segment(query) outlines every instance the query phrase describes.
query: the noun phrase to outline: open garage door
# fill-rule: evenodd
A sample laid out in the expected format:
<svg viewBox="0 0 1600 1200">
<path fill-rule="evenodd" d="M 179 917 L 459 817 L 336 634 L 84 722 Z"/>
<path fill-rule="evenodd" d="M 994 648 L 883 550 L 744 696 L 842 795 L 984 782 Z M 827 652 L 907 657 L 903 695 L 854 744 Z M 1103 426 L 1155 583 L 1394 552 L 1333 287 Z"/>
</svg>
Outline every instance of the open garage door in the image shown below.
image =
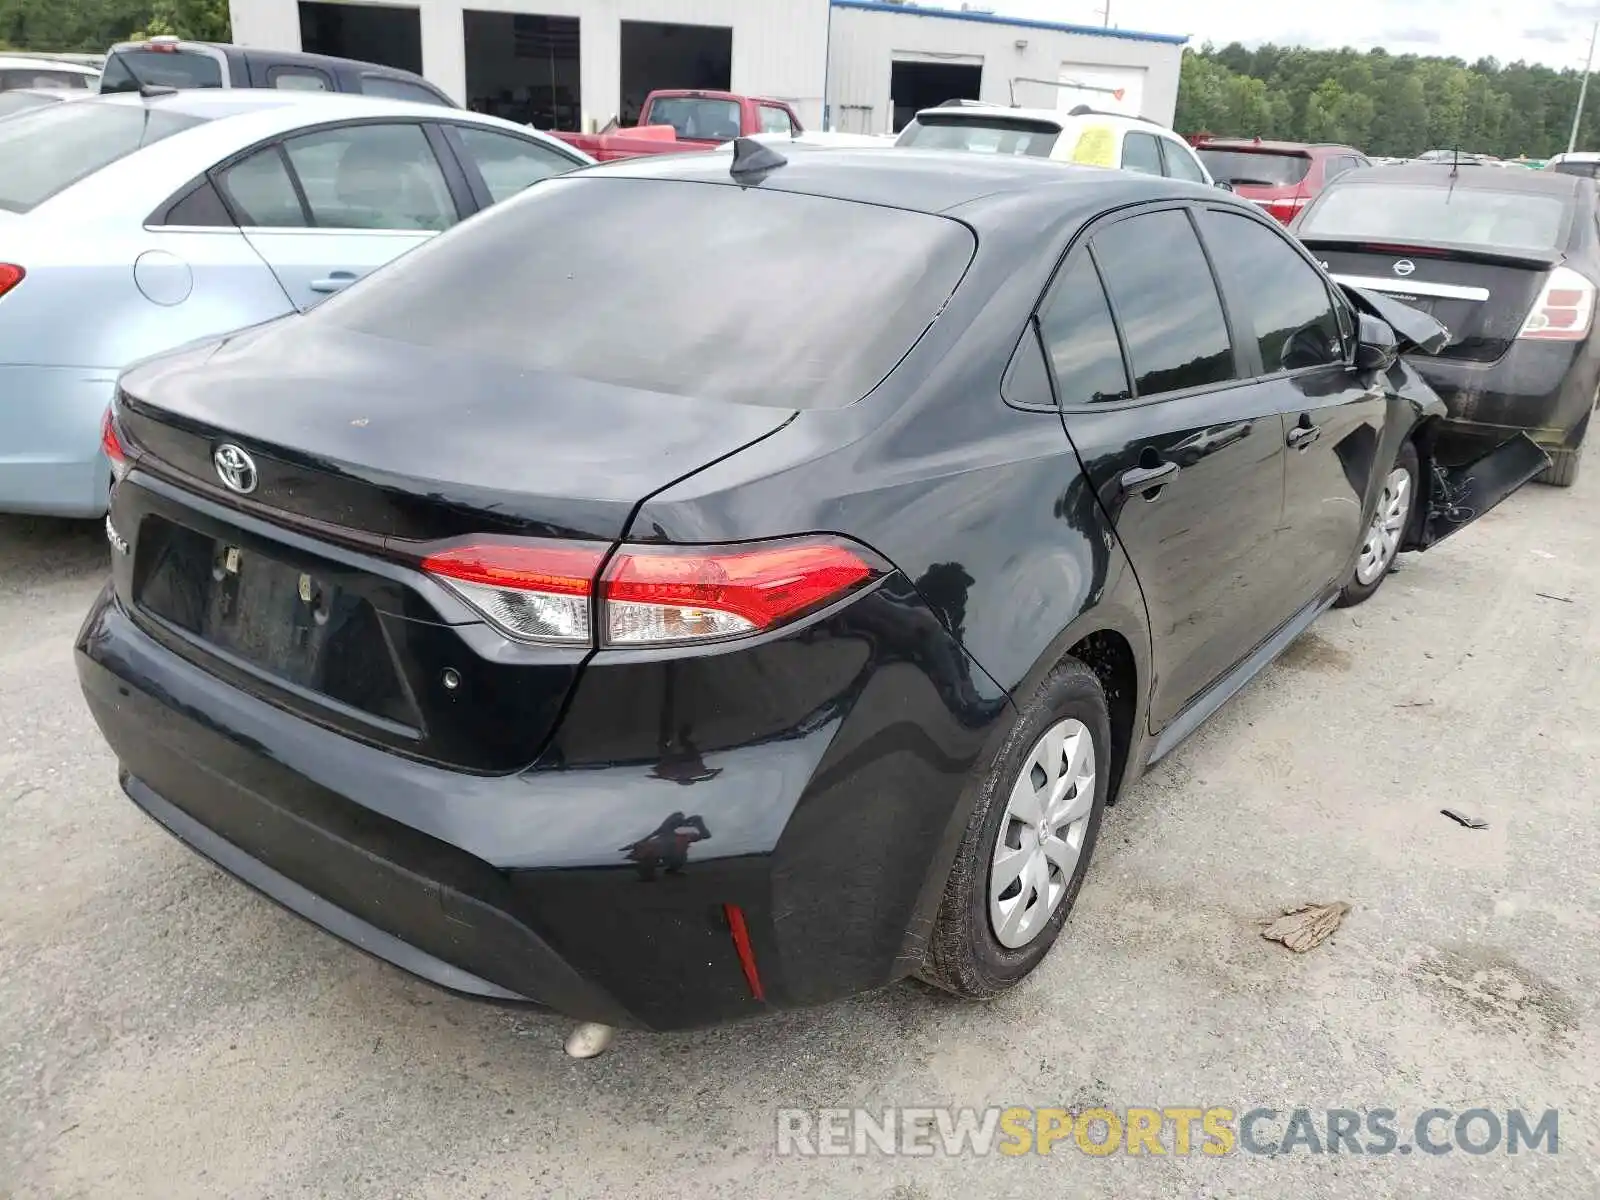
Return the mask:
<svg viewBox="0 0 1600 1200">
<path fill-rule="evenodd" d="M 685 89 L 730 90 L 733 29 L 725 27 L 671 24 L 622 20 L 621 24 L 621 90 L 619 114 L 624 125 L 635 125 L 644 100 L 651 91 L 661 89 Z"/>
<path fill-rule="evenodd" d="M 579 48 L 580 21 L 576 18 L 467 10 L 463 13 L 468 108 L 543 129 L 577 130 L 582 127 Z"/>
<path fill-rule="evenodd" d="M 420 15 L 418 9 L 369 4 L 342 4 L 301 0 L 299 7 L 302 50 L 310 52 L 349 58 L 422 74 L 422 60 Z"/>
<path fill-rule="evenodd" d="M 934 107 L 953 99 L 979 100 L 983 68 L 981 59 L 959 62 L 896 58 L 892 60 L 890 90 L 893 115 L 892 131 L 898 133 L 922 109 Z"/>
</svg>

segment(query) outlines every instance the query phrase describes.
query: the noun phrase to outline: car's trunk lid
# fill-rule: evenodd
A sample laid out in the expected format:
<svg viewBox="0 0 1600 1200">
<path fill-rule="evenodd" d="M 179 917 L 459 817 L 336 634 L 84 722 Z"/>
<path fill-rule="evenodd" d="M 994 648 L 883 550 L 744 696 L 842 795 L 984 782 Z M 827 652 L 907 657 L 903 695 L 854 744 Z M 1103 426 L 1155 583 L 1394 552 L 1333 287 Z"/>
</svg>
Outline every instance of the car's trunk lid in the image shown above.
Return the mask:
<svg viewBox="0 0 1600 1200">
<path fill-rule="evenodd" d="M 1431 245 L 1423 242 L 1380 243 L 1311 237 L 1302 240 L 1338 282 L 1393 297 L 1432 316 L 1450 331 L 1450 340 L 1438 357 L 1477 362 L 1494 362 L 1503 356 L 1517 337 L 1550 272 L 1562 261 L 1559 254 Z"/>
<path fill-rule="evenodd" d="M 117 591 L 144 627 L 175 652 L 255 696 L 348 735 L 432 762 L 479 771 L 511 771 L 534 761 L 554 729 L 590 647 L 509 642 L 448 587 L 420 570 L 421 558 L 447 540 L 486 534 L 613 544 L 646 496 L 780 428 L 792 415 L 786 410 L 693 400 L 526 371 L 339 330 L 298 328 L 289 354 L 279 324 L 137 367 L 124 377 L 117 418 L 134 462 L 112 501 Z M 254 476 L 246 495 L 229 489 L 214 457 L 227 445 L 248 455 Z"/>
<path fill-rule="evenodd" d="M 252 512 L 304 519 L 370 538 L 425 541 L 487 530 L 597 540 L 619 538 L 634 507 L 649 494 L 779 428 L 789 419 L 789 411 L 642 391 L 540 372 L 289 318 L 216 345 L 136 368 L 123 379 L 124 421 L 133 442 L 203 492 Z M 224 441 L 240 445 L 257 463 L 258 485 L 246 496 L 227 491 L 213 465 L 213 453 Z"/>
</svg>

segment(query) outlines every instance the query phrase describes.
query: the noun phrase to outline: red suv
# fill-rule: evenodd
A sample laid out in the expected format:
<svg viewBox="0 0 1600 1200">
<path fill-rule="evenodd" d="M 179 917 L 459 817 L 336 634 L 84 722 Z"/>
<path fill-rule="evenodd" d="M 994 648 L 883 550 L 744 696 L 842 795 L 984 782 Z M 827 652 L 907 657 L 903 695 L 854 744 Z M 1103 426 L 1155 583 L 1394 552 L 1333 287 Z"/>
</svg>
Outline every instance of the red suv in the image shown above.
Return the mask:
<svg viewBox="0 0 1600 1200">
<path fill-rule="evenodd" d="M 1363 153 L 1346 146 L 1239 139 L 1215 138 L 1202 135 L 1191 140 L 1196 152 L 1217 183 L 1229 185 L 1237 194 L 1258 204 L 1279 221 L 1287 225 L 1332 179 L 1349 170 L 1373 165 Z"/>
</svg>

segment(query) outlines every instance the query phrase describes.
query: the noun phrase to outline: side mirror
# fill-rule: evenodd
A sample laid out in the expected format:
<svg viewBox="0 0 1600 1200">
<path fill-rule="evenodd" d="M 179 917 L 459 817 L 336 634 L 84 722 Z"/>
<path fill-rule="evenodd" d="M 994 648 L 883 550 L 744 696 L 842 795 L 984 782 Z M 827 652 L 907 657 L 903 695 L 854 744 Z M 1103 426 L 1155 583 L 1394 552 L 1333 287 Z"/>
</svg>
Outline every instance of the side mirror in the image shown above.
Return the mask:
<svg viewBox="0 0 1600 1200">
<path fill-rule="evenodd" d="M 1220 189 L 1231 193 L 1236 191 L 1234 185 L 1228 181 L 1223 180 L 1221 181 L 1215 181 L 1215 186 Z"/>
<path fill-rule="evenodd" d="M 1355 368 L 1361 371 L 1385 371 L 1399 358 L 1399 343 L 1393 328 L 1387 323 L 1369 314 L 1361 313 L 1359 319 L 1355 360 Z"/>
</svg>

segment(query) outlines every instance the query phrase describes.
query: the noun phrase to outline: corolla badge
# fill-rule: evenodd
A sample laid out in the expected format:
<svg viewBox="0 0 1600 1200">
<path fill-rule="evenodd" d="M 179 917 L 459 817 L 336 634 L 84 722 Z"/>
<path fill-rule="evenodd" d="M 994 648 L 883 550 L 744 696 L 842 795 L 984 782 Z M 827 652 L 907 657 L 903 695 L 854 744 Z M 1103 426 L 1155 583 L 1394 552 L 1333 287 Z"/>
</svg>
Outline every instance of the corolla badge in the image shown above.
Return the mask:
<svg viewBox="0 0 1600 1200">
<path fill-rule="evenodd" d="M 1410 260 L 1406 259 L 1402 259 L 1395 262 L 1392 269 L 1396 275 L 1403 278 L 1412 275 L 1415 269 L 1415 264 Z"/>
<path fill-rule="evenodd" d="M 213 455 L 213 462 L 218 475 L 223 484 L 235 493 L 248 494 L 255 490 L 258 480 L 256 465 L 248 453 L 238 446 L 230 443 L 218 446 Z"/>
</svg>

